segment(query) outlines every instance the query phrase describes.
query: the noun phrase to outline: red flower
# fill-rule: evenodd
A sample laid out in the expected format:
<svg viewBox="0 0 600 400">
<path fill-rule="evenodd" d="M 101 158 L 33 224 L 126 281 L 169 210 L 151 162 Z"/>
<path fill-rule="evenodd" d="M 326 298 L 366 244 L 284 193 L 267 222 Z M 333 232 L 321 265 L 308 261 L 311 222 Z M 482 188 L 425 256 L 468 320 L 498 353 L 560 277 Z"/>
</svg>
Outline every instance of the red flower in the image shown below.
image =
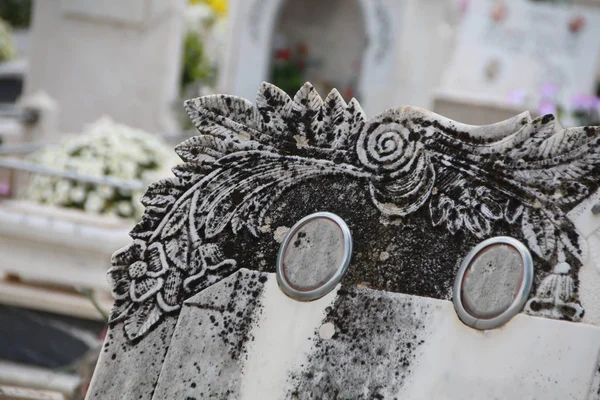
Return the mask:
<svg viewBox="0 0 600 400">
<path fill-rule="evenodd" d="M 503 4 L 498 4 L 493 10 L 491 14 L 491 18 L 495 21 L 494 22 L 498 23 L 504 20 L 507 16 L 508 12 L 508 8 Z"/>
<path fill-rule="evenodd" d="M 291 57 L 291 52 L 289 48 L 282 48 L 284 49 L 280 49 L 276 50 L 275 56 L 277 60 L 280 60 L 289 61 Z"/>
<path fill-rule="evenodd" d="M 298 45 L 297 50 L 300 55 L 304 55 L 308 54 L 308 46 L 304 43 L 302 43 Z"/>
<path fill-rule="evenodd" d="M 569 24 L 569 28 L 570 32 L 575 33 L 577 33 L 581 31 L 585 25 L 585 20 L 583 16 L 579 15 L 577 15 L 570 20 Z"/>
<path fill-rule="evenodd" d="M 352 87 L 350 86 L 349 86 L 345 88 L 344 93 L 344 98 L 346 99 L 350 99 L 354 97 L 354 91 Z"/>
</svg>

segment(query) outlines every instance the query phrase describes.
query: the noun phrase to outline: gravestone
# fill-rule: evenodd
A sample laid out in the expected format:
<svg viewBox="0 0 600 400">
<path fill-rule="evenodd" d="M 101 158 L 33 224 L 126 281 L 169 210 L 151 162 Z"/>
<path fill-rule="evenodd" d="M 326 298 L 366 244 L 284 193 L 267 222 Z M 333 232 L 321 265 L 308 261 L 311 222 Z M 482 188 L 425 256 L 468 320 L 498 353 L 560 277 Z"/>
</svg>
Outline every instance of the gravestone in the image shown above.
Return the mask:
<svg viewBox="0 0 600 400">
<path fill-rule="evenodd" d="M 275 86 L 262 84 L 255 104 L 235 96 L 215 95 L 186 101 L 186 107 L 200 134 L 175 148 L 184 163 L 173 169 L 174 177 L 151 185 L 142 200 L 147 209 L 141 222 L 130 232 L 133 242 L 113 255 L 109 278 L 116 301 L 110 319 L 110 326 L 87 399 L 204 399 L 297 399 L 398 398 L 409 399 L 520 398 L 593 399 L 599 391 L 600 315 L 590 296 L 600 288 L 582 283 L 581 272 L 591 267 L 587 238 L 595 229 L 583 232 L 567 213 L 590 200 L 598 188 L 600 127 L 563 129 L 551 114 L 532 120 L 527 112 L 492 126 L 468 126 L 415 107 L 398 107 L 367 118 L 356 100 L 346 103 L 335 90 L 323 100 L 308 83 L 292 99 Z"/>
<path fill-rule="evenodd" d="M 470 3 L 468 12 L 457 36 L 457 45 L 451 60 L 442 78 L 437 96 L 437 105 L 436 111 L 454 118 L 468 118 L 470 123 L 480 123 L 479 116 L 474 112 L 476 104 L 485 103 L 482 109 L 496 109 L 495 114 L 489 114 L 487 121 L 495 123 L 494 116 L 514 112 L 515 106 L 536 109 L 542 95 L 542 88 L 546 83 L 555 86 L 557 100 L 567 107 L 572 96 L 579 94 L 595 94 L 600 58 L 600 48 L 596 42 L 600 34 L 600 12 L 597 7 L 589 7 L 518 0 L 507 2 L 485 0 Z"/>
<path fill-rule="evenodd" d="M 225 42 L 223 65 L 219 72 L 219 91 L 251 99 L 261 82 L 269 79 L 281 33 L 290 36 L 292 50 L 295 45 L 294 38 L 308 45 L 309 58 L 316 58 L 318 72 L 308 73 L 303 77 L 307 80 L 320 77 L 336 84 L 336 88 L 350 100 L 346 88 L 350 86 L 368 115 L 398 104 L 409 104 L 430 108 L 434 88 L 438 85 L 440 77 L 451 51 L 451 36 L 441 33 L 448 23 L 450 2 L 446 0 L 423 1 L 415 0 L 379 0 L 319 1 L 301 2 L 294 0 L 231 0 L 228 21 L 231 28 Z M 317 82 L 313 82 L 317 86 L 328 87 Z"/>
<path fill-rule="evenodd" d="M 180 66 L 184 18 L 184 1 L 138 0 L 109 0 L 102 3 L 74 0 L 51 0 L 33 2 L 33 21 L 30 33 L 30 48 L 24 94 L 29 95 L 42 91 L 46 93 L 58 104 L 61 111 L 57 123 L 58 133 L 79 132 L 83 125 L 107 115 L 125 124 L 151 132 L 172 132 L 178 127 L 172 114 L 173 102 L 178 98 Z M 114 100 L 127 97 L 127 102 Z"/>
</svg>

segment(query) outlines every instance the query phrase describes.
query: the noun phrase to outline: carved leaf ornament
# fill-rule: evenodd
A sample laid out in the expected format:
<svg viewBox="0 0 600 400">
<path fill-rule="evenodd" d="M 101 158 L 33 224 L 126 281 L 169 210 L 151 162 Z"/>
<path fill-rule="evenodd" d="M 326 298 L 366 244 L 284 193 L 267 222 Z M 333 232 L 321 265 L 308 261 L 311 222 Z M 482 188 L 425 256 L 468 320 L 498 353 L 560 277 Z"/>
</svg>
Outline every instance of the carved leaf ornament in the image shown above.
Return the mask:
<svg viewBox="0 0 600 400">
<path fill-rule="evenodd" d="M 214 239 L 227 227 L 236 233 L 245 228 L 257 237 L 263 219 L 271 206 L 286 190 L 316 176 L 341 175 L 367 181 L 373 205 L 386 217 L 404 216 L 424 207 L 428 208 L 432 226 L 444 226 L 450 232 L 467 231 L 479 238 L 490 236 L 493 223 L 499 220 L 520 225 L 528 246 L 538 257 L 553 263 L 564 262 L 568 253 L 581 260 L 587 252 L 565 213 L 596 189 L 600 159 L 600 129 L 591 127 L 563 129 L 551 114 L 532 120 L 526 115 L 495 125 L 478 127 L 460 124 L 427 111 L 408 106 L 386 110 L 368 120 L 355 98 L 347 104 L 335 89 L 323 101 L 309 83 L 305 84 L 293 99 L 275 86 L 263 83 L 254 104 L 235 96 L 213 95 L 185 101 L 185 106 L 200 134 L 183 142 L 175 150 L 184 163 L 172 169 L 175 177 L 152 184 L 142 199 L 146 209 L 142 220 L 130 233 L 134 243 L 115 253 L 108 274 L 116 301 L 110 322 L 124 321 L 125 331 L 130 341 L 139 338 L 160 320 L 163 314 L 177 311 L 184 299 L 236 271 L 236 261 L 225 258 Z"/>
</svg>

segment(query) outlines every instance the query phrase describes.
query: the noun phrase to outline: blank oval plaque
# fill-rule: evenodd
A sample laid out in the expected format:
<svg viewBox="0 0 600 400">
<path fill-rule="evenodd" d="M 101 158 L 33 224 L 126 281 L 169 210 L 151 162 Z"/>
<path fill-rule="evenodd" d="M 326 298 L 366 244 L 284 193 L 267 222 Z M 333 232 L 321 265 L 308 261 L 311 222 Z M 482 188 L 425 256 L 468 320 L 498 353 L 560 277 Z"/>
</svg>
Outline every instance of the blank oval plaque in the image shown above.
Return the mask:
<svg viewBox="0 0 600 400">
<path fill-rule="evenodd" d="M 533 264 L 531 256 L 527 248 L 516 239 L 508 237 L 496 237 L 487 240 L 475 247 L 463 261 L 457 275 L 454 287 L 453 299 L 455 307 L 460 318 L 465 324 L 478 329 L 492 329 L 503 325 L 522 309 L 528 297 L 531 288 L 533 276 Z"/>
<path fill-rule="evenodd" d="M 290 297 L 302 301 L 308 301 L 315 300 L 327 294 L 338 284 L 345 273 L 349 264 L 352 250 L 352 239 L 348 226 L 341 218 L 334 214 L 326 212 L 319 212 L 308 216 L 302 219 L 291 228 L 281 245 L 278 256 L 277 265 L 277 280 L 283 292 Z"/>
</svg>

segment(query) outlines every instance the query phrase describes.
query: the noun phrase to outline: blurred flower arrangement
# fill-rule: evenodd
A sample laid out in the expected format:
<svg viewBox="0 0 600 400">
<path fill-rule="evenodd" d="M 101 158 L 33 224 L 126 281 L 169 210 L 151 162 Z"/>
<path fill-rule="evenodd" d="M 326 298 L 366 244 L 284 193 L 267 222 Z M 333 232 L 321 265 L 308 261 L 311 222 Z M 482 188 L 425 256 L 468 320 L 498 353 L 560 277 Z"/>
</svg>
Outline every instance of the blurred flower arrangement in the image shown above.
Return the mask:
<svg viewBox="0 0 600 400">
<path fill-rule="evenodd" d="M 343 98 L 348 101 L 355 96 L 355 89 L 358 78 L 358 72 L 360 68 L 361 60 L 355 60 L 347 67 L 357 74 L 351 80 L 342 80 L 337 77 L 333 79 L 326 77 L 322 72 L 324 60 L 311 54 L 309 46 L 305 42 L 288 38 L 281 34 L 275 37 L 269 81 L 286 92 L 289 96 L 293 97 L 306 81 L 310 81 L 314 88 L 320 93 L 328 93 L 335 88 L 339 91 Z"/>
<path fill-rule="evenodd" d="M 600 97 L 582 93 L 573 95 L 566 102 L 564 96 L 560 95 L 559 86 L 551 82 L 548 82 L 541 85 L 538 97 L 536 112 L 538 115 L 555 114 L 564 127 L 600 125 Z M 514 90 L 509 95 L 508 100 L 510 104 L 521 106 L 529 103 L 527 94 L 522 90 Z"/>
<path fill-rule="evenodd" d="M 218 65 L 219 52 L 221 45 L 221 38 L 225 31 L 225 17 L 227 13 L 227 0 L 190 0 L 186 10 L 186 30 L 182 63 L 183 69 L 181 81 L 181 87 L 184 92 L 189 89 L 190 84 L 214 86 Z"/>
<path fill-rule="evenodd" d="M 309 62 L 309 50 L 307 44 L 301 43 L 295 46 L 277 48 L 274 53 L 274 60 L 271 72 L 271 82 L 283 90 L 289 95 L 293 97 L 305 81 L 306 70 Z"/>
<path fill-rule="evenodd" d="M 227 14 L 228 4 L 227 0 L 189 0 L 189 5 L 198 5 L 203 4 L 207 6 L 211 9 L 214 14 L 220 17 L 224 17 Z"/>
<path fill-rule="evenodd" d="M 181 89 L 184 91 L 192 84 L 199 82 L 210 82 L 214 80 L 215 71 L 206 57 L 204 47 L 199 37 L 195 32 L 190 31 L 185 34 L 184 45 L 183 70 L 181 78 Z"/>
<path fill-rule="evenodd" d="M 213 93 L 216 85 L 219 60 L 223 46 L 223 42 L 226 31 L 226 18 L 228 7 L 228 0 L 189 0 L 186 9 L 186 30 L 184 38 L 182 60 L 182 70 L 180 86 L 182 101 L 178 101 L 176 106 L 180 116 L 180 121 L 184 129 L 191 128 L 191 123 L 181 107 L 181 102 L 186 99 Z"/>
<path fill-rule="evenodd" d="M 4 20 L 0 19 L 0 62 L 8 61 L 14 57 L 16 53 L 16 50 L 10 26 Z"/>
<path fill-rule="evenodd" d="M 573 97 L 572 102 L 573 118 L 577 121 L 577 125 L 580 126 L 600 125 L 600 97 L 581 94 Z"/>
<path fill-rule="evenodd" d="M 538 115 L 555 114 L 565 127 L 574 126 L 581 126 L 600 125 L 600 98 L 593 95 L 583 94 L 576 94 L 571 97 L 568 102 L 561 102 L 557 85 L 550 82 L 542 85 L 540 91 L 540 99 L 537 110 Z"/>
<path fill-rule="evenodd" d="M 59 145 L 46 148 L 30 156 L 30 160 L 48 167 L 61 170 L 68 170 L 96 177 L 108 176 L 125 180 L 139 180 L 143 182 L 152 181 L 165 174 L 167 169 L 178 162 L 174 153 L 156 137 L 146 132 L 113 122 L 109 118 L 104 118 L 91 125 L 80 135 L 65 138 Z M 33 175 L 24 191 L 24 198 L 44 204 L 62 207 L 79 209 L 88 213 L 110 215 L 118 217 L 140 219 L 144 208 L 139 201 L 142 193 L 110 186 L 98 186 L 90 183 L 78 182 L 68 179 L 42 175 Z"/>
</svg>

